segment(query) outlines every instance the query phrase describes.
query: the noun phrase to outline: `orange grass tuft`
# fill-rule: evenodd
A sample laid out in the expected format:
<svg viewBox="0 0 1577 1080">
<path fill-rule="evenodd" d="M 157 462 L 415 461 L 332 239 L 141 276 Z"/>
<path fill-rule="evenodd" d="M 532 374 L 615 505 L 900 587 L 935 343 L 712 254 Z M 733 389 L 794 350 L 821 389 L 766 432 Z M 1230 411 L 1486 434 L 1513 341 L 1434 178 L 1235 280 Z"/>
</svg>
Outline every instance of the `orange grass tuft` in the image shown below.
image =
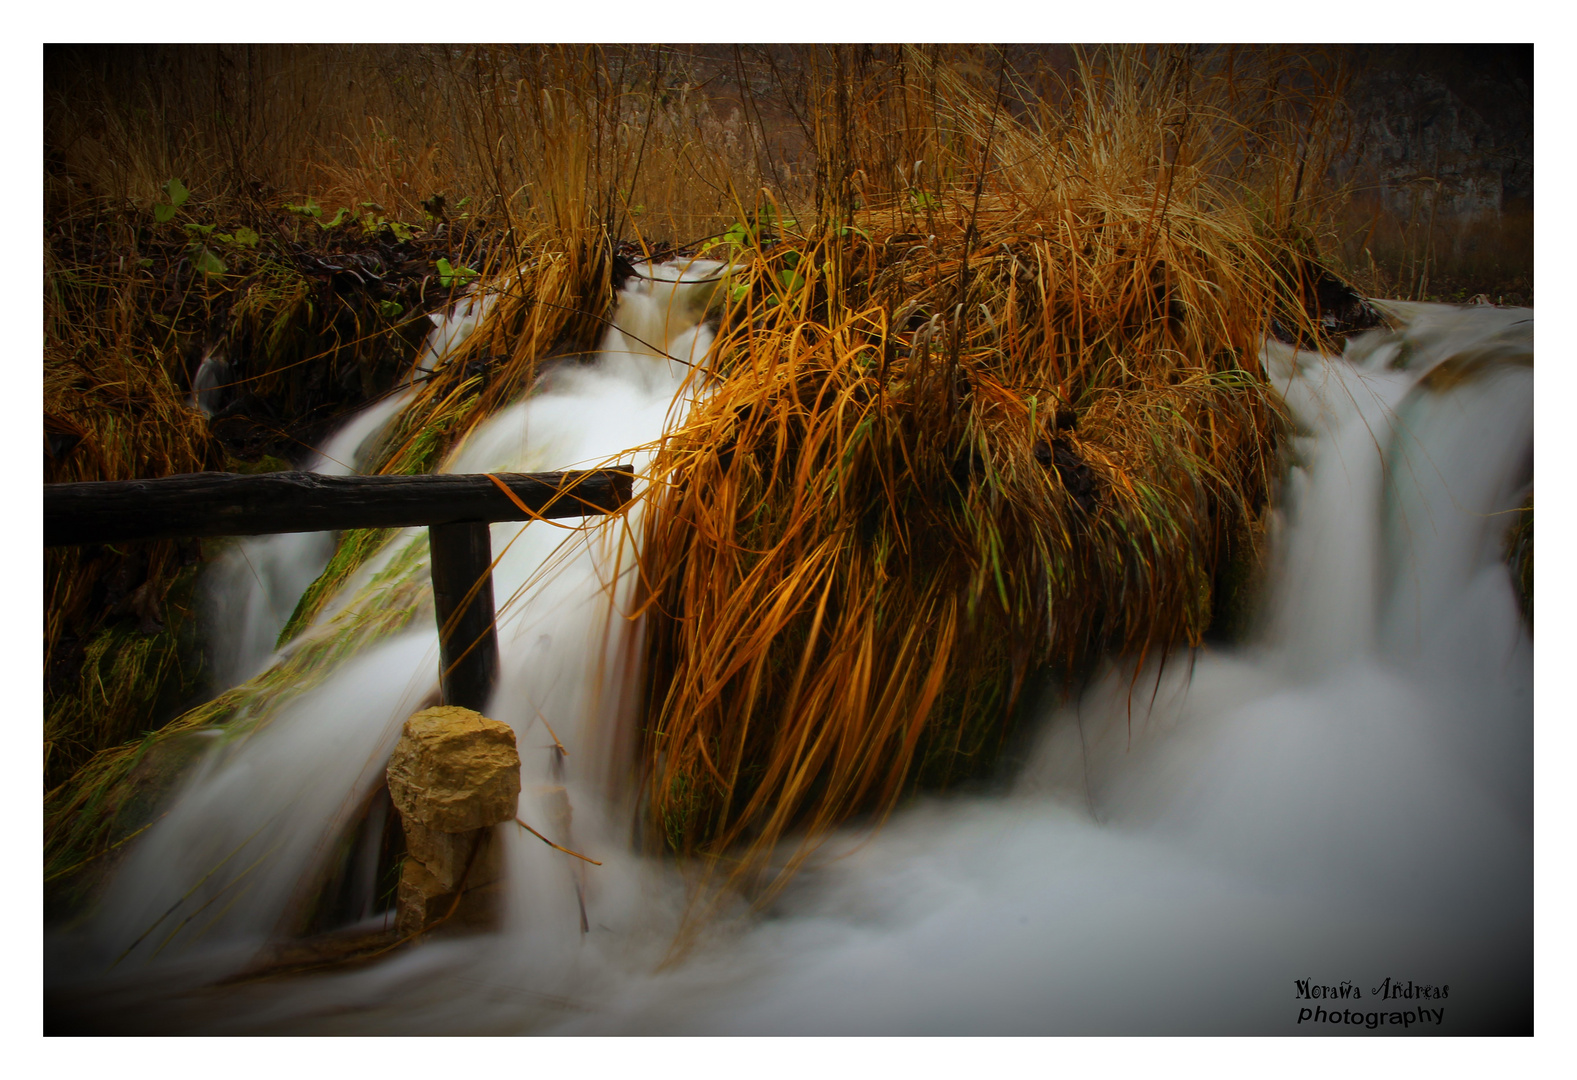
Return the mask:
<svg viewBox="0 0 1577 1080">
<path fill-rule="evenodd" d="M 647 828 L 662 845 L 770 894 L 834 826 L 863 815 L 878 819 L 908 793 L 992 774 L 1025 679 L 1046 667 L 1073 679 L 1110 650 L 1140 655 L 1197 644 L 1229 601 L 1225 586 L 1253 559 L 1282 420 L 1257 354 L 1272 319 L 1312 340 L 1320 334 L 1305 306 L 1328 203 L 1320 181 L 1337 143 L 1336 93 L 1319 63 L 1262 51 L 1114 50 L 1082 55 L 1063 83 L 1033 93 L 1002 59 L 984 51 L 811 49 L 800 53 L 773 109 L 800 127 L 808 159 L 790 163 L 762 125 L 757 79 L 737 57 L 739 110 L 723 121 L 663 50 L 429 49 L 412 52 L 324 51 L 359 77 L 354 90 L 306 127 L 279 120 L 282 96 L 232 86 L 244 122 L 225 132 L 204 120 L 212 100 L 149 101 L 181 118 L 139 158 L 129 119 L 59 141 L 66 166 L 104 171 L 107 199 L 145 218 L 163 177 L 265 175 L 269 207 L 317 190 L 322 205 L 370 206 L 414 225 L 447 180 L 449 228 L 461 229 L 458 191 L 475 194 L 468 226 L 492 243 L 480 281 L 499 298 L 486 320 L 421 388 L 378 453 L 377 472 L 425 472 L 471 427 L 530 388 L 545 356 L 590 348 L 610 311 L 616 242 L 707 244 L 734 261 L 705 393 L 683 427 L 660 441 L 642 523 L 648 691 L 642 754 Z M 52 858 L 63 867 L 106 845 L 100 825 L 67 826 L 123 777 L 135 751 L 108 748 L 51 797 Z M 127 476 L 181 470 L 209 451 L 202 420 L 181 405 L 180 353 L 168 348 L 135 377 L 169 382 L 156 396 L 173 444 Z M 259 341 L 296 316 L 297 293 L 289 282 L 221 312 Z M 285 631 L 299 630 L 383 538 L 352 533 Z M 310 85 L 315 74 L 298 53 L 245 52 L 283 87 Z M 50 380 L 66 371 L 63 327 L 51 332 Z M 220 719 L 215 702 L 169 725 L 172 732 Z M 182 62 L 234 74 L 225 52 Z M 143 452 L 123 448 L 108 477 Z M 104 371 L 95 342 L 85 372 Z M 52 176 L 52 199 L 74 204 Z M 84 751 L 128 734 L 101 733 Z"/>
<path fill-rule="evenodd" d="M 1027 674 L 1046 663 L 1072 675 L 1108 649 L 1137 655 L 1201 643 L 1223 559 L 1252 537 L 1271 482 L 1280 414 L 1257 357 L 1270 316 L 1298 309 L 1298 247 L 1264 196 L 1245 197 L 1242 126 L 1223 101 L 1238 85 L 1225 76 L 1147 64 L 1129 55 L 1081 70 L 1080 111 L 1070 115 L 1004 109 L 985 78 L 970 82 L 941 67 L 908 82 L 877 71 L 829 91 L 816 225 L 757 234 L 737 258 L 745 294 L 724 318 L 715 355 L 719 380 L 657 454 L 641 562 L 649 597 L 649 711 L 644 751 L 650 828 L 673 851 L 723 861 L 736 884 L 775 864 L 779 884 L 830 828 L 861 813 L 885 814 L 904 793 L 990 773 Z M 910 139 L 930 156 L 924 166 L 883 166 L 881 135 Z M 869 101 L 867 116 L 835 122 L 848 100 Z M 792 832 L 802 838 L 785 858 L 776 846 Z"/>
</svg>

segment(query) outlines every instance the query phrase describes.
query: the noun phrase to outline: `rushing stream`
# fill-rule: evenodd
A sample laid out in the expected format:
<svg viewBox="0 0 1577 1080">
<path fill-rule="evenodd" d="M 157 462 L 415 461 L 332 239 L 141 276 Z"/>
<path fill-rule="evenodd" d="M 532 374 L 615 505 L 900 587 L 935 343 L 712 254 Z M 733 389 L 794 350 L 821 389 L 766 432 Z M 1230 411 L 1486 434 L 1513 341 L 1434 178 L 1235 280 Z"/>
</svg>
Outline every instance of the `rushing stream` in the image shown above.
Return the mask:
<svg viewBox="0 0 1577 1080">
<path fill-rule="evenodd" d="M 1000 793 L 926 799 L 899 812 L 875 835 L 838 836 L 766 914 L 724 913 L 680 962 L 664 965 L 686 897 L 675 869 L 630 847 L 633 798 L 622 763 L 632 754 L 639 625 L 608 614 L 630 600 L 632 527 L 494 524 L 502 674 L 490 715 L 515 727 L 523 765 L 522 818 L 548 820 L 540 791 L 560 780 L 571 794 L 575 848 L 603 861 L 588 867 L 507 826 L 508 903 L 497 932 L 429 941 L 353 971 L 212 985 L 246 967 L 291 917 L 303 883 L 376 788 L 402 722 L 435 693 L 437 646 L 429 598 L 405 630 L 367 645 L 242 735 L 216 738 L 159 823 L 135 845 L 92 920 L 46 942 L 50 998 L 113 1030 L 333 1033 L 1339 1033 L 1532 1031 L 1532 645 L 1503 555 L 1502 538 L 1533 483 L 1532 311 L 1390 304 L 1404 331 L 1357 338 L 1339 360 L 1269 344 L 1266 358 L 1299 426 L 1275 521 L 1269 593 L 1252 644 L 1113 670 L 1070 705 L 1051 699 L 1033 713 L 1034 747 Z M 449 458 L 445 472 L 538 471 L 621 461 L 681 415 L 697 384 L 690 374 L 712 343 L 703 318 L 719 267 L 700 264 L 630 281 L 598 358 L 553 368 L 537 392 L 488 421 Z M 253 540 L 214 577 L 230 617 L 229 669 L 238 680 L 266 668 L 282 620 L 330 554 L 326 536 Z M 390 543 L 317 620 L 321 628 L 406 553 L 425 581 L 425 532 L 412 529 Z M 347 468 L 404 397 L 359 416 L 324 452 L 320 468 Z M 1390 984 L 1447 988 L 1442 997 L 1383 998 Z M 1331 1024 L 1331 1007 L 1381 1019 Z M 368 880 L 363 924 L 381 924 Z"/>
</svg>

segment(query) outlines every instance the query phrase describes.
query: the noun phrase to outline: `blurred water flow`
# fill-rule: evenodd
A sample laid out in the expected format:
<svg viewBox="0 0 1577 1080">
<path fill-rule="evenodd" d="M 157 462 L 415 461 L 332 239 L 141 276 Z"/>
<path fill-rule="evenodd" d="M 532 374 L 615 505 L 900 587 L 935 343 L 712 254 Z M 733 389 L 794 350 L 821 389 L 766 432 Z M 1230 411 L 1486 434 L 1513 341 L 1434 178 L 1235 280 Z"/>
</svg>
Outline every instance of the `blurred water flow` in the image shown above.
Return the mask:
<svg viewBox="0 0 1577 1080">
<path fill-rule="evenodd" d="M 507 833 L 510 901 L 498 933 L 430 942 L 354 972 L 210 991 L 181 1008 L 173 992 L 232 973 L 282 928 L 333 840 L 376 785 L 401 723 L 436 686 L 436 637 L 430 618 L 351 659 L 252 735 L 215 748 L 129 859 L 88 930 L 52 943 L 51 978 L 108 1014 L 134 1015 L 156 999 L 162 1022 L 198 1032 L 1301 1033 L 1294 979 L 1359 987 L 1352 1009 L 1382 1009 L 1370 993 L 1385 977 L 1451 986 L 1437 1032 L 1532 1030 L 1532 648 L 1502 555 L 1501 539 L 1532 484 L 1532 311 L 1394 305 L 1405 331 L 1368 334 L 1337 360 L 1270 344 L 1266 356 L 1296 420 L 1291 466 L 1273 529 L 1273 563 L 1261 629 L 1250 644 L 1112 670 L 1073 703 L 1046 700 L 1030 757 L 998 795 L 925 800 L 898 813 L 875 838 L 840 835 L 765 916 L 724 917 L 680 964 L 661 967 L 686 900 L 672 866 L 632 851 L 634 714 L 641 627 L 615 614 L 629 608 L 633 524 L 573 535 L 547 524 L 493 526 L 503 674 L 490 714 L 516 728 L 523 762 L 522 817 L 548 820 L 533 792 L 562 777 L 574 807 L 574 845 L 604 862 L 588 869 L 514 828 Z M 652 267 L 629 283 L 598 358 L 554 369 L 535 393 L 483 425 L 444 465 L 452 472 L 584 468 L 654 438 L 683 414 L 712 339 L 703 317 L 722 266 Z M 266 667 L 279 624 L 329 556 L 327 537 L 280 537 L 240 546 L 261 587 L 248 594 L 237 566 L 221 567 L 216 591 L 238 603 L 228 661 L 237 680 Z M 334 438 L 320 468 L 346 468 L 404 399 L 391 397 Z M 590 932 L 581 935 L 574 875 L 582 874 Z"/>
</svg>

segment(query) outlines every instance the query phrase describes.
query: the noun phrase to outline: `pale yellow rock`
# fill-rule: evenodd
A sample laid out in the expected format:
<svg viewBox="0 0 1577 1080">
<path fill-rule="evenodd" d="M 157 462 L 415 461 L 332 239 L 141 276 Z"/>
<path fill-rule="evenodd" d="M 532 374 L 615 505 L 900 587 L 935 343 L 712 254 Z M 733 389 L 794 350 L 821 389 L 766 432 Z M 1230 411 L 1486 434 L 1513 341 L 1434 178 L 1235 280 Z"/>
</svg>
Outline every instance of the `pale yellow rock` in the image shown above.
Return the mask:
<svg viewBox="0 0 1577 1080">
<path fill-rule="evenodd" d="M 520 787 L 519 760 L 512 728 L 466 708 L 439 706 L 416 713 L 407 722 L 386 770 L 390 796 L 404 819 L 440 833 L 461 833 L 512 820 L 516 815 Z"/>
<path fill-rule="evenodd" d="M 440 920 L 445 920 L 443 928 L 487 927 L 495 925 L 502 901 L 503 883 L 498 881 L 472 888 L 466 888 L 456 904 L 456 893 L 443 889 L 436 878 L 414 859 L 407 859 L 403 868 L 398 893 L 397 933 L 406 936 L 425 930 Z"/>
<path fill-rule="evenodd" d="M 428 924 L 443 916 L 453 899 L 419 861 L 408 858 L 403 867 L 397 895 L 397 931 L 402 937 L 425 929 Z"/>
<path fill-rule="evenodd" d="M 444 833 L 429 829 L 417 822 L 405 818 L 404 825 L 409 857 L 421 863 L 446 892 L 458 888 L 463 878 L 468 888 L 492 883 L 502 877 L 502 845 L 494 835 L 494 829 L 475 830 L 463 833 Z"/>
</svg>

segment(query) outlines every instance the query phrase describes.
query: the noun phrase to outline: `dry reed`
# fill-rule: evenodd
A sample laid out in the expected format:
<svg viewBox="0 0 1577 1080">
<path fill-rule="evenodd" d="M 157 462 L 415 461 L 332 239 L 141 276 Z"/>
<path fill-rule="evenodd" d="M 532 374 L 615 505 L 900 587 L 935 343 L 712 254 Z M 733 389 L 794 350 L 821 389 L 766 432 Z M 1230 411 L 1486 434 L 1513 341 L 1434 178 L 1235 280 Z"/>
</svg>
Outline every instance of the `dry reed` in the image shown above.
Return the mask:
<svg viewBox="0 0 1577 1080">
<path fill-rule="evenodd" d="M 209 93 L 149 101 L 165 114 L 140 158 L 137 127 L 124 119 L 61 140 L 73 169 L 105 172 L 96 212 L 147 214 L 164 178 L 206 168 L 235 201 L 274 208 L 313 194 L 322 207 L 372 205 L 390 220 L 472 230 L 480 287 L 498 298 L 477 331 L 418 392 L 376 458 L 378 472 L 425 472 L 472 426 L 530 388 L 543 358 L 592 346 L 613 302 L 617 244 L 727 254 L 735 263 L 707 393 L 687 423 L 659 444 L 640 560 L 649 622 L 643 770 L 648 826 L 662 845 L 768 890 L 835 824 L 889 810 L 906 794 L 992 774 L 1025 678 L 1046 666 L 1071 679 L 1113 649 L 1139 656 L 1199 643 L 1255 560 L 1281 419 L 1257 356 L 1271 319 L 1317 337 L 1306 303 L 1322 217 L 1334 91 L 1298 57 L 1178 50 L 1094 52 L 1044 96 L 988 51 L 813 49 L 798 54 L 780 107 L 800 126 L 809 157 L 797 166 L 772 150 L 752 79 L 738 77 L 739 109 L 725 119 L 678 70 L 684 57 L 664 50 L 430 49 L 411 52 L 324 50 L 351 84 L 343 96 L 322 93 L 307 54 L 264 50 L 207 54 Z M 302 661 L 176 721 L 169 733 L 222 722 L 294 690 L 359 639 L 320 619 L 325 603 L 386 538 L 350 533 L 285 632 Z M 138 750 L 98 740 L 99 756 L 49 797 L 50 853 L 60 867 L 107 848 L 114 836 L 94 810 L 124 780 Z M 209 453 L 200 420 L 182 406 L 179 359 L 164 356 L 135 377 L 160 379 L 164 448 L 128 476 L 186 470 Z M 255 338 L 296 325 L 287 281 L 242 311 Z M 245 117 L 225 133 L 201 119 L 216 102 Z M 295 93 L 322 95 L 310 121 L 291 118 Z"/>
<path fill-rule="evenodd" d="M 1251 561 L 1275 465 L 1279 412 L 1257 355 L 1273 314 L 1315 334 L 1300 300 L 1309 239 L 1295 174 L 1307 164 L 1283 129 L 1298 113 L 1266 75 L 1254 83 L 1220 59 L 1200 69 L 1181 53 L 1086 57 L 1061 111 L 1005 98 L 1006 73 L 966 76 L 913 52 L 862 70 L 833 54 L 812 103 L 819 163 L 814 222 L 757 230 L 735 255 L 744 282 L 720 329 L 716 386 L 658 453 L 641 561 L 648 597 L 647 825 L 667 848 L 714 863 L 732 883 L 780 884 L 831 827 L 860 814 L 885 814 L 905 793 L 990 774 L 1027 674 L 1046 665 L 1072 678 L 1109 650 L 1140 656 L 1200 644 L 1233 563 Z M 767 224 L 782 212 L 763 202 L 749 218 Z"/>
<path fill-rule="evenodd" d="M 193 471 L 289 467 L 279 454 L 302 458 L 340 416 L 408 374 L 429 313 L 459 300 L 470 282 L 486 281 L 499 299 L 480 330 L 420 388 L 372 466 L 382 473 L 428 472 L 470 427 L 529 388 L 543 356 L 591 347 L 611 304 L 615 235 L 703 236 L 727 225 L 729 188 L 754 182 L 732 145 L 740 123 L 713 116 L 672 50 L 328 47 L 294 49 L 265 47 L 67 49 L 53 52 L 46 70 L 46 481 L 122 479 Z M 143 752 L 145 731 L 184 731 L 206 708 L 165 724 L 206 685 L 194 629 L 195 547 L 168 543 L 46 551 L 46 828 L 51 864 L 58 867 L 105 846 L 103 802 Z M 237 371 L 228 391 L 251 402 L 253 435 L 226 443 L 190 402 L 196 359 L 218 343 Z M 327 599 L 387 540 L 388 533 L 349 533 L 285 631 L 287 641 L 311 625 Z M 445 283 L 435 264 L 441 255 L 466 271 Z M 363 272 L 377 259 L 401 263 L 372 282 Z M 173 179 L 189 194 L 169 221 Z M 223 272 L 203 271 L 202 248 L 221 260 Z"/>
</svg>

